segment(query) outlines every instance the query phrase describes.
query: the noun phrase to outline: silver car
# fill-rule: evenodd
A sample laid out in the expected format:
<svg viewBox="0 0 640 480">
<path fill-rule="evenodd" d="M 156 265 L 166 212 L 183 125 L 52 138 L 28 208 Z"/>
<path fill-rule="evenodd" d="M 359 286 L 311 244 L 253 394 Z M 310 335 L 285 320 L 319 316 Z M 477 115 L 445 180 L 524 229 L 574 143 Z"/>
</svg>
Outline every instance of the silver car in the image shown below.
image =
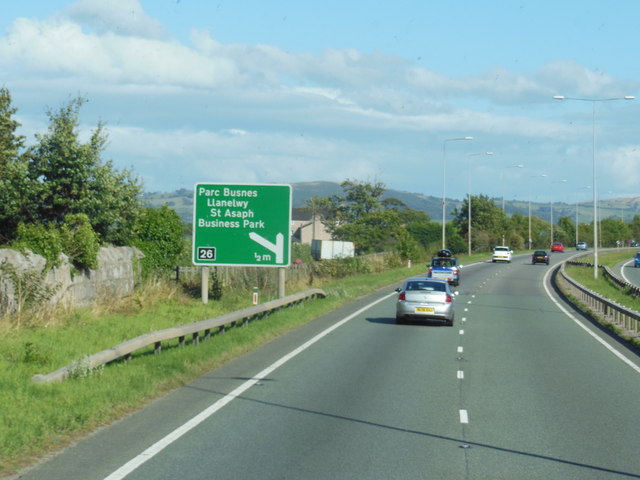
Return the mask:
<svg viewBox="0 0 640 480">
<path fill-rule="evenodd" d="M 421 320 L 431 320 L 444 323 L 450 326 L 454 324 L 454 295 L 447 281 L 425 277 L 413 277 L 406 280 L 402 287 L 396 290 L 399 293 L 396 306 L 396 323 L 403 323 L 410 319 Z"/>
</svg>

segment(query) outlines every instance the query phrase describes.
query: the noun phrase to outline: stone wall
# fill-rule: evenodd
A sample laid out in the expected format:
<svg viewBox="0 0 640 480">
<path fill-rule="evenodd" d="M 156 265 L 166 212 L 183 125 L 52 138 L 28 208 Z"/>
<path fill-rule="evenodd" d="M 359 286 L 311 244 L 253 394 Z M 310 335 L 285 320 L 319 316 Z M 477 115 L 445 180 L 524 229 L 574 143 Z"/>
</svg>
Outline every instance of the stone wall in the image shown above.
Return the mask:
<svg viewBox="0 0 640 480">
<path fill-rule="evenodd" d="M 138 273 L 138 259 L 144 256 L 138 249 L 131 247 L 101 247 L 98 256 L 98 269 L 80 272 L 74 269 L 64 254 L 61 266 L 49 270 L 44 277 L 44 283 L 55 290 L 51 303 L 61 303 L 74 306 L 88 306 L 98 298 L 123 297 L 132 293 Z M 24 255 L 18 251 L 7 249 L 0 249 L 0 264 L 7 262 L 20 275 L 30 272 L 42 273 L 46 262 L 42 256 L 31 253 Z M 20 293 L 7 274 L 0 269 L 0 313 L 16 312 L 20 305 L 19 299 Z"/>
</svg>

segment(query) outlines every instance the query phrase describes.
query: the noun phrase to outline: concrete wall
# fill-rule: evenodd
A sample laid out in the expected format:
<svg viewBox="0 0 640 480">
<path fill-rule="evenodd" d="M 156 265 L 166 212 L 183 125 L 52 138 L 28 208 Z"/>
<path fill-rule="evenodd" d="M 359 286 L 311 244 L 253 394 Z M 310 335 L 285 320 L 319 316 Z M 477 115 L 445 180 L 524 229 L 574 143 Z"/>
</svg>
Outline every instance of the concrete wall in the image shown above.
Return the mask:
<svg viewBox="0 0 640 480">
<path fill-rule="evenodd" d="M 46 273 L 44 282 L 55 289 L 55 293 L 50 303 L 63 303 L 74 306 L 88 306 L 98 298 L 119 297 L 127 296 L 133 292 L 139 263 L 135 260 L 144 256 L 138 249 L 130 247 L 101 247 L 98 256 L 98 269 L 81 272 L 75 271 L 64 254 L 62 264 Z M 24 255 L 17 251 L 6 249 L 0 249 L 0 264 L 5 261 L 14 267 L 19 274 L 27 272 L 42 272 L 46 263 L 45 259 L 39 255 L 31 253 Z M 16 287 L 7 275 L 0 269 L 0 313 L 16 312 L 19 308 L 18 293 L 16 293 Z"/>
</svg>

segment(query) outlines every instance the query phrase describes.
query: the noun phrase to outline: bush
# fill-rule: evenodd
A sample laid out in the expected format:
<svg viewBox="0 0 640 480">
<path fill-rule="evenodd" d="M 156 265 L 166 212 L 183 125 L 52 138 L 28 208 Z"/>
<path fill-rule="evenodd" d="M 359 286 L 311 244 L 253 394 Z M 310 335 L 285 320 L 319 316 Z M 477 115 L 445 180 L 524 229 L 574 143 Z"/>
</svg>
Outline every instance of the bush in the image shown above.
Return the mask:
<svg viewBox="0 0 640 480">
<path fill-rule="evenodd" d="M 60 230 L 54 226 L 46 226 L 40 223 L 29 224 L 19 223 L 17 230 L 17 236 L 15 241 L 12 245 L 13 248 L 24 253 L 28 250 L 40 255 L 46 259 L 47 264 L 47 268 L 55 267 L 61 264 L 61 260 L 60 256 L 63 251 L 63 240 Z"/>
<path fill-rule="evenodd" d="M 326 260 L 313 263 L 313 274 L 321 277 L 342 278 L 352 275 L 363 273 L 370 273 L 371 269 L 369 262 L 363 257 L 358 256 L 356 257 L 350 257 Z"/>
<path fill-rule="evenodd" d="M 75 266 L 80 269 L 97 269 L 98 265 L 98 254 L 100 247 L 99 235 L 93 229 L 90 223 L 88 216 L 84 214 L 70 214 L 65 217 L 65 223 L 62 227 L 61 232 L 64 245 L 64 252 Z"/>
<path fill-rule="evenodd" d="M 142 260 L 143 273 L 147 276 L 157 272 L 170 270 L 177 264 L 177 260 L 183 251 L 184 246 L 182 221 L 178 214 L 168 206 L 164 205 L 158 209 L 150 208 L 145 209 L 140 217 L 136 226 L 133 245 L 137 247 L 146 255 Z"/>
</svg>

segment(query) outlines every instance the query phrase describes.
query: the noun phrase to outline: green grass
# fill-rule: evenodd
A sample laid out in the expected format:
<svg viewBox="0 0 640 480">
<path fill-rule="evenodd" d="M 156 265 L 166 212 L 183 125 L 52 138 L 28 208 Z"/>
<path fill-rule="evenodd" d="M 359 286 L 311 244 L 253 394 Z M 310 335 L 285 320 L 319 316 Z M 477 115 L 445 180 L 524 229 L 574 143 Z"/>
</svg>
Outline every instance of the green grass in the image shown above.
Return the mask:
<svg viewBox="0 0 640 480">
<path fill-rule="evenodd" d="M 164 300 L 153 302 L 140 294 L 124 313 L 101 311 L 94 309 L 76 310 L 54 325 L 6 330 L 0 339 L 0 476 L 8 475 L 48 453 L 57 450 L 98 427 L 107 424 L 141 407 L 150 400 L 187 383 L 208 371 L 364 294 L 425 271 L 423 262 L 410 268 L 400 268 L 380 273 L 353 276 L 316 285 L 328 293 L 327 298 L 314 300 L 283 310 L 251 323 L 248 328 L 235 328 L 198 345 L 179 348 L 176 343 L 163 344 L 163 353 L 137 352 L 129 362 L 116 362 L 94 371 L 79 367 L 74 378 L 56 384 L 38 385 L 30 381 L 33 374 L 49 372 L 132 338 L 148 332 L 213 317 L 249 306 L 252 298 L 228 298 L 205 305 L 196 300 L 187 300 L 173 291 L 163 292 Z"/>
<path fill-rule="evenodd" d="M 640 311 L 640 299 L 632 295 L 626 290 L 620 288 L 605 277 L 602 270 L 599 271 L 598 278 L 594 280 L 593 273 L 593 267 L 574 266 L 566 265 L 566 273 L 577 282 L 590 290 L 626 308 L 636 311 Z M 635 347 L 640 349 L 640 340 L 635 334 L 625 331 L 618 326 L 603 319 L 590 310 L 587 306 L 583 305 L 581 309 L 590 315 L 595 320 Z M 605 265 L 612 268 L 621 261 L 629 260 L 633 253 L 629 250 L 623 250 L 599 255 L 598 262 L 599 265 Z M 593 256 L 581 257 L 581 261 L 593 263 Z"/>
<path fill-rule="evenodd" d="M 567 274 L 576 281 L 587 288 L 625 307 L 638 311 L 640 311 L 640 299 L 629 294 L 606 279 L 601 268 L 599 272 L 597 280 L 593 278 L 593 268 L 567 265 L 566 270 Z M 632 256 L 633 252 L 629 250 L 625 250 L 608 253 L 599 254 L 598 263 L 612 268 L 621 261 L 629 260 Z M 580 259 L 580 261 L 593 263 L 593 256 L 587 256 Z"/>
</svg>

